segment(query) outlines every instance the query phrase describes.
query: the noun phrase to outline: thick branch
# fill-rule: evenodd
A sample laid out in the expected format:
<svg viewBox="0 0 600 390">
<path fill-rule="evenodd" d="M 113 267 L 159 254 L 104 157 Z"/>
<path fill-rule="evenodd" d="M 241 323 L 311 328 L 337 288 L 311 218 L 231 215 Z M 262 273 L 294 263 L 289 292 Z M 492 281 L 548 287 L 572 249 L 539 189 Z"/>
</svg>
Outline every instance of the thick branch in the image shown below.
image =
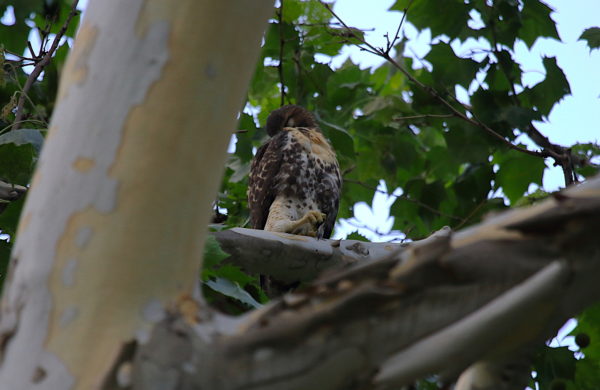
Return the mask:
<svg viewBox="0 0 600 390">
<path fill-rule="evenodd" d="M 537 206 L 504 213 L 454 235 L 406 248 L 387 257 L 368 261 L 320 278 L 309 288 L 286 296 L 244 318 L 230 319 L 215 315 L 212 322 L 184 322 L 175 311 L 157 329 L 150 342 L 138 351 L 134 375 L 160 383 L 167 372 L 185 388 L 243 389 L 306 389 L 387 388 L 409 383 L 428 374 L 439 373 L 444 380 L 453 380 L 476 361 L 508 361 L 541 344 L 568 318 L 600 299 L 600 286 L 597 282 L 600 265 L 597 232 L 600 228 L 600 177 L 591 182 L 556 196 Z M 515 386 L 519 386 L 527 375 L 515 376 Z"/>
<path fill-rule="evenodd" d="M 305 281 L 313 280 L 326 269 L 343 269 L 362 261 L 375 261 L 387 258 L 391 255 L 399 253 L 407 249 L 436 240 L 449 234 L 450 228 L 445 228 L 437 232 L 425 240 L 409 243 L 375 243 L 352 240 L 332 240 L 324 239 L 318 240 L 314 238 L 283 233 L 277 233 L 253 229 L 236 228 L 229 230 L 212 233 L 221 245 L 222 249 L 230 255 L 229 261 L 244 268 L 247 272 L 272 276 L 284 282 Z"/>
<path fill-rule="evenodd" d="M 12 201 L 17 199 L 21 196 L 27 191 L 26 187 L 20 185 L 8 183 L 4 181 L 0 180 L 0 200 L 7 201 Z"/>
</svg>

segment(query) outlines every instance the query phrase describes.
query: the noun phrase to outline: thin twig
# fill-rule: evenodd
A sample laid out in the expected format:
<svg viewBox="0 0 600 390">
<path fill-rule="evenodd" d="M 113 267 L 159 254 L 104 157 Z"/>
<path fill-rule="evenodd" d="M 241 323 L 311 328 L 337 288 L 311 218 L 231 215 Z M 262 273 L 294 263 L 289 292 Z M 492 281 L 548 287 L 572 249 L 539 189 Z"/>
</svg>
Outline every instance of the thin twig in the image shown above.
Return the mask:
<svg viewBox="0 0 600 390">
<path fill-rule="evenodd" d="M 306 23 L 301 22 L 297 23 L 294 23 L 295 26 L 318 27 L 326 27 L 337 28 L 342 25 L 338 22 L 315 23 Z M 359 30 L 365 32 L 370 32 L 375 31 L 375 28 L 356 28 L 354 29 Z"/>
<path fill-rule="evenodd" d="M 284 37 L 283 14 L 284 4 L 284 0 L 280 0 L 280 7 L 278 12 L 279 34 L 280 41 L 279 50 L 279 63 L 277 67 L 280 81 L 281 97 L 280 106 L 283 106 L 285 103 L 285 88 L 283 72 L 284 43 L 285 43 Z"/>
<path fill-rule="evenodd" d="M 344 178 L 344 182 L 359 185 L 378 193 L 384 194 L 389 197 L 393 197 L 400 200 L 405 200 L 415 204 L 420 207 L 424 208 L 433 213 L 444 217 L 456 220 L 462 221 L 462 218 L 452 215 L 444 213 L 418 200 L 411 198 L 406 195 L 395 195 L 392 193 L 388 193 L 377 188 L 369 185 L 360 181 L 351 179 Z"/>
<path fill-rule="evenodd" d="M 389 53 L 395 45 L 396 42 L 399 38 L 400 31 L 403 24 L 405 20 L 406 15 L 412 3 L 412 0 L 410 0 L 406 7 L 403 11 L 403 14 L 392 42 L 388 45 L 387 50 L 388 55 Z"/>
<path fill-rule="evenodd" d="M 37 123 L 47 128 L 48 127 L 48 123 L 44 121 L 32 119 L 26 119 L 19 122 L 22 123 Z M 12 127 L 14 123 L 12 124 L 7 126 L 1 129 L 0 130 L 0 134 L 4 133 L 4 132 Z M 43 129 L 39 129 L 39 131 L 43 131 Z"/>
<path fill-rule="evenodd" d="M 487 202 L 487 199 L 485 199 L 477 205 L 459 224 L 453 227 L 454 230 L 458 230 L 468 222 Z"/>
<path fill-rule="evenodd" d="M 24 114 L 24 104 L 26 99 L 26 95 L 33 84 L 37 79 L 43 70 L 49 63 L 67 29 L 70 22 L 74 15 L 78 12 L 76 8 L 79 0 L 74 0 L 72 5 L 71 10 L 59 32 L 57 33 L 51 46 L 49 49 L 37 63 L 26 82 L 18 102 L 15 116 L 15 120 L 13 123 L 13 130 L 17 130 L 22 122 Z M 42 55 L 43 49 L 41 48 L 38 58 Z M 34 54 L 30 44 L 30 48 L 31 54 L 34 55 Z"/>
<path fill-rule="evenodd" d="M 343 177 L 353 171 L 356 167 L 355 163 L 354 165 L 353 163 L 352 165 L 348 167 L 341 172 L 341 176 Z"/>
<path fill-rule="evenodd" d="M 20 55 L 5 48 L 3 50 L 4 52 L 19 58 L 21 59 L 19 61 L 27 60 L 30 61 L 35 61 L 37 60 L 33 57 L 29 57 L 22 55 Z"/>
<path fill-rule="evenodd" d="M 355 216 L 353 221 L 353 219 L 348 219 L 344 220 L 350 225 L 358 229 L 362 229 L 367 230 L 376 235 L 381 237 L 382 236 L 387 236 L 391 235 L 391 231 L 390 231 L 386 233 L 381 231 L 377 228 L 373 228 L 362 223 L 359 223 L 358 219 Z M 358 235 L 359 234 L 361 233 L 357 231 Z"/>
<path fill-rule="evenodd" d="M 401 117 L 397 117 L 393 118 L 394 121 L 398 121 L 415 119 L 434 118 L 449 118 L 457 116 L 454 114 L 421 114 L 423 115 L 418 115 Z"/>
<path fill-rule="evenodd" d="M 30 41 L 27 41 L 28 48 L 31 54 L 31 55 L 34 59 L 35 60 L 39 60 L 41 57 L 41 45 L 40 48 L 40 53 L 36 55 Z"/>
</svg>

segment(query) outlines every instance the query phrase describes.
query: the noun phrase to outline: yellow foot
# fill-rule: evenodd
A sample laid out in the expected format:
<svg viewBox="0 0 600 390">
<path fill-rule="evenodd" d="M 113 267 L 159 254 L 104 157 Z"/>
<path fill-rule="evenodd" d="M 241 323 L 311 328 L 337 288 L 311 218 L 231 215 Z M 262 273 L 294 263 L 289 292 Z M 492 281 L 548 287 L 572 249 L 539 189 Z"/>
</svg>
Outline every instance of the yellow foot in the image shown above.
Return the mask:
<svg viewBox="0 0 600 390">
<path fill-rule="evenodd" d="M 325 220 L 326 214 L 320 212 L 315 210 L 307 212 L 300 220 L 294 222 L 292 229 L 293 232 L 300 230 L 304 225 L 308 224 L 309 228 L 305 234 L 311 236 L 315 236 L 316 234 L 317 226 Z"/>
</svg>

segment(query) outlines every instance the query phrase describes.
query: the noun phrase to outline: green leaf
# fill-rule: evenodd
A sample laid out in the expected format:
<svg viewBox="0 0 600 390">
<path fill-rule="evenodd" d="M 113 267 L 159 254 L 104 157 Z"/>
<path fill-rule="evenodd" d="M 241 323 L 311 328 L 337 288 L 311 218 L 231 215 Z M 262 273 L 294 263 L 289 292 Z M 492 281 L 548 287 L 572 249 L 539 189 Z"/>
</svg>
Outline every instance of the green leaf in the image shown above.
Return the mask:
<svg viewBox="0 0 600 390">
<path fill-rule="evenodd" d="M 355 240 L 365 242 L 369 242 L 369 240 L 365 237 L 356 231 L 354 232 L 353 232 L 346 237 L 346 240 Z"/>
<path fill-rule="evenodd" d="M 250 163 L 248 162 L 245 163 L 240 160 L 240 158 L 235 155 L 229 155 L 228 162 L 226 163 L 226 167 L 233 170 L 233 174 L 229 178 L 229 182 L 234 183 L 240 182 L 248 176 L 250 169 Z"/>
<path fill-rule="evenodd" d="M 28 36 L 30 31 L 30 27 L 23 23 L 18 22 L 13 25 L 8 26 L 6 25 L 0 24 L 0 41 L 4 47 L 12 52 L 19 53 L 23 53 L 27 47 Z"/>
<path fill-rule="evenodd" d="M 356 28 L 351 27 L 347 28 L 344 27 L 340 28 L 334 28 L 332 27 L 327 30 L 330 36 L 330 41 L 333 37 L 333 40 L 339 43 L 352 44 L 361 44 L 364 40 L 364 32 Z"/>
<path fill-rule="evenodd" d="M 0 213 L 0 230 L 3 234 L 7 234 L 14 238 L 24 203 L 25 199 L 25 196 L 23 196 L 19 199 L 11 202 L 7 205 L 5 210 Z"/>
<path fill-rule="evenodd" d="M 492 145 L 490 136 L 484 133 L 484 130 L 466 123 L 457 119 L 452 118 L 448 120 L 449 130 L 443 134 L 449 148 L 456 162 L 461 163 L 467 161 L 473 163 L 478 163 L 482 162 L 487 163 Z"/>
<path fill-rule="evenodd" d="M 549 197 L 551 194 L 543 190 L 538 188 L 534 192 L 523 197 L 517 201 L 514 205 L 515 207 L 519 207 L 528 206 L 536 203 Z"/>
<path fill-rule="evenodd" d="M 595 390 L 600 382 L 600 304 L 595 304 L 587 309 L 577 317 L 577 327 L 572 331 L 571 335 L 575 336 L 579 334 L 584 334 L 588 336 L 591 342 L 588 346 L 582 349 L 584 357 L 576 362 L 575 382 L 572 390 Z"/>
<path fill-rule="evenodd" d="M 208 280 L 209 275 L 216 266 L 220 264 L 222 260 L 230 256 L 222 250 L 218 242 L 214 236 L 209 234 L 207 236 L 204 251 L 204 256 L 202 276 L 202 280 Z"/>
<path fill-rule="evenodd" d="M 472 164 L 468 164 L 464 170 L 456 180 L 453 187 L 457 197 L 470 208 L 486 200 L 491 189 L 491 183 L 494 177 L 492 166 L 486 162 L 487 163 Z"/>
<path fill-rule="evenodd" d="M 0 135 L 0 145 L 5 144 L 12 143 L 18 145 L 31 144 L 35 150 L 37 155 L 39 155 L 42 146 L 44 142 L 44 138 L 39 130 L 35 129 L 18 129 Z"/>
<path fill-rule="evenodd" d="M 354 140 L 352 136 L 346 129 L 341 126 L 331 122 L 326 121 L 322 118 L 318 121 L 327 128 L 331 129 L 333 131 L 328 131 L 328 135 L 332 143 L 333 148 L 336 152 L 340 153 L 349 158 L 354 158 L 355 154 L 354 147 Z"/>
<path fill-rule="evenodd" d="M 519 10 L 519 2 L 510 0 L 507 1 L 500 1 L 492 7 L 484 7 L 492 10 L 489 16 L 487 22 L 489 29 L 493 29 L 493 33 L 488 35 L 488 40 L 495 41 L 500 44 L 504 44 L 512 48 L 522 26 L 522 16 Z"/>
<path fill-rule="evenodd" d="M 519 32 L 519 36 L 526 44 L 530 49 L 539 37 L 548 37 L 560 40 L 555 24 L 550 15 L 553 9 L 539 0 L 528 0 L 523 1 L 522 18 L 522 26 Z"/>
<path fill-rule="evenodd" d="M 372 82 L 375 89 L 378 90 L 382 87 L 387 84 L 388 79 L 390 71 L 390 67 L 386 62 L 373 71 L 371 75 L 370 80 Z"/>
<path fill-rule="evenodd" d="M 32 144 L 17 145 L 13 143 L 0 144 L 0 177 L 5 179 L 15 184 L 28 185 L 35 163 L 35 150 Z"/>
<path fill-rule="evenodd" d="M 459 163 L 451 151 L 446 146 L 434 146 L 428 151 L 426 161 L 427 159 L 427 177 L 432 179 L 436 178 L 445 181 L 450 181 L 455 178 L 458 172 Z"/>
<path fill-rule="evenodd" d="M 304 8 L 303 3 L 298 0 L 285 0 L 283 10 L 283 20 L 286 22 L 291 23 L 295 21 L 303 14 Z"/>
<path fill-rule="evenodd" d="M 255 282 L 257 282 L 257 277 L 251 276 L 247 274 L 243 271 L 237 266 L 229 264 L 224 264 L 214 271 L 215 276 L 218 277 L 224 278 L 230 281 L 238 284 L 242 287 L 244 287 L 248 284 Z"/>
<path fill-rule="evenodd" d="M 531 124 L 532 120 L 541 120 L 540 114 L 531 109 L 512 105 L 507 106 L 501 106 L 501 107 L 497 116 L 499 120 L 507 122 L 511 127 L 515 128 L 524 129 Z"/>
<path fill-rule="evenodd" d="M 404 11 L 408 7 L 407 20 L 420 30 L 430 27 L 432 36 L 433 37 L 444 35 L 454 38 L 461 34 L 467 27 L 467 23 L 470 18 L 469 13 L 470 9 L 464 1 L 458 0 L 448 0 L 443 3 L 443 12 L 440 6 L 440 2 L 436 0 L 397 0 L 390 10 Z"/>
<path fill-rule="evenodd" d="M 368 82 L 370 75 L 368 70 L 364 71 L 350 61 L 349 59 L 344 65 L 328 78 L 326 88 L 326 92 L 328 97 L 328 101 L 333 107 L 346 105 L 350 101 L 355 98 L 362 88 L 360 88 L 362 84 Z"/>
<path fill-rule="evenodd" d="M 448 88 L 452 87 L 457 84 L 461 85 L 467 89 L 471 83 L 479 67 L 478 63 L 470 59 L 461 58 L 456 56 L 451 46 L 445 43 L 439 43 L 432 46 L 430 51 L 425 58 L 428 61 L 433 65 L 432 77 L 438 83 Z"/>
<path fill-rule="evenodd" d="M 486 80 L 491 90 L 508 91 L 512 90 L 512 85 L 521 85 L 521 81 L 522 71 L 520 65 L 516 62 L 512 56 L 512 53 L 507 50 L 498 50 L 495 54 L 498 63 L 491 63 L 486 78 Z"/>
<path fill-rule="evenodd" d="M 6 278 L 8 270 L 10 260 L 10 256 L 12 248 L 12 243 L 5 240 L 0 240 L 0 291 L 2 290 L 3 284 Z"/>
<path fill-rule="evenodd" d="M 539 384 L 541 389 L 550 389 L 551 384 L 556 382 L 557 380 L 570 381 L 574 379 L 576 362 L 572 352 L 566 347 L 550 348 L 542 348 L 534 360 L 534 364 L 537 373 L 536 380 Z"/>
<path fill-rule="evenodd" d="M 253 117 L 245 113 L 242 113 L 239 122 L 238 129 L 245 131 L 242 133 L 236 134 L 236 140 L 235 155 L 239 157 L 242 162 L 248 162 L 253 158 L 252 151 L 253 146 L 252 141 L 252 134 L 256 134 L 256 130 L 258 130 L 254 121 Z"/>
<path fill-rule="evenodd" d="M 262 52 L 262 58 L 267 57 L 275 59 L 279 59 L 280 55 L 284 55 L 282 57 L 291 59 L 295 51 L 298 47 L 299 43 L 298 31 L 290 24 L 284 22 L 281 26 L 277 23 L 273 22 L 269 24 L 265 38 L 265 43 Z M 283 52 L 281 53 L 280 47 L 281 41 L 282 36 L 284 40 Z"/>
<path fill-rule="evenodd" d="M 259 308 L 263 306 L 253 298 L 249 293 L 244 290 L 236 283 L 232 282 L 227 279 L 223 278 L 217 278 L 214 280 L 208 280 L 204 283 L 213 290 L 218 292 L 224 295 L 235 299 L 253 308 Z"/>
<path fill-rule="evenodd" d="M 409 105 L 400 96 L 396 95 L 389 95 L 375 96 L 369 99 L 362 109 L 363 113 L 379 121 L 383 124 L 388 125 L 394 121 L 394 117 L 401 115 L 405 112 L 412 112 Z"/>
<path fill-rule="evenodd" d="M 497 152 L 494 156 L 493 163 L 498 164 L 499 168 L 496 178 L 496 185 L 501 188 L 512 204 L 516 203 L 526 192 L 531 183 L 542 185 L 543 174 L 546 167 L 543 159 L 510 149 L 512 150 L 504 152 Z"/>
<path fill-rule="evenodd" d="M 598 27 L 592 27 L 585 30 L 584 31 L 581 35 L 578 40 L 583 40 L 587 41 L 587 44 L 590 49 L 590 51 L 594 49 L 600 48 L 600 28 Z"/>
<path fill-rule="evenodd" d="M 496 91 L 479 88 L 478 90 L 474 92 L 471 98 L 473 109 L 479 120 L 492 128 L 496 132 L 505 137 L 514 138 L 513 130 L 514 126 L 509 125 L 505 119 L 497 114 L 507 106 L 512 105 L 512 100 L 507 91 Z M 493 142 L 497 142 L 495 139 Z"/>
<path fill-rule="evenodd" d="M 570 86 L 568 81 L 562 70 L 558 65 L 555 57 L 544 57 L 543 62 L 546 72 L 546 76 L 544 80 L 530 89 L 526 89 L 522 94 L 526 101 L 529 105 L 537 107 L 540 113 L 545 116 L 548 116 L 553 106 L 565 96 L 571 94 Z"/>
<path fill-rule="evenodd" d="M 587 178 L 596 175 L 600 169 L 600 165 L 591 163 L 590 161 L 594 161 L 600 154 L 600 145 L 593 143 L 582 143 L 573 145 L 571 150 L 573 154 L 587 161 L 585 165 L 576 168 L 577 173 Z"/>
<path fill-rule="evenodd" d="M 30 17 L 31 13 L 39 13 L 43 12 L 43 2 L 38 1 L 34 0 L 20 0 L 17 2 L 3 0 L 1 5 L 6 4 L 13 5 L 15 17 L 17 22 L 23 22 Z"/>
</svg>

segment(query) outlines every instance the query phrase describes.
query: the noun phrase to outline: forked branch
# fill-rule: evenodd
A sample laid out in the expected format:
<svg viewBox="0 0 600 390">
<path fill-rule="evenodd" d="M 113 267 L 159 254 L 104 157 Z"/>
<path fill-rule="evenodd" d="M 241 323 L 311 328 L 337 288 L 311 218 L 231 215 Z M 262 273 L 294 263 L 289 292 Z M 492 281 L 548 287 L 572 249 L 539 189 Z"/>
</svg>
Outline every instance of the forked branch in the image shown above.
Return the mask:
<svg viewBox="0 0 600 390">
<path fill-rule="evenodd" d="M 49 64 L 52 57 L 58 48 L 59 44 L 67 29 L 72 19 L 77 13 L 77 5 L 79 0 L 74 0 L 72 4 L 70 12 L 58 33 L 56 35 L 50 48 L 44 53 L 43 45 L 40 49 L 40 52 L 38 56 L 35 55 L 30 43 L 28 42 L 31 55 L 36 57 L 36 63 L 34 69 L 28 77 L 22 90 L 16 107 L 15 118 L 12 128 L 14 130 L 18 129 L 23 122 L 24 112 L 24 107 L 28 92 L 34 83 L 48 64 Z"/>
</svg>

